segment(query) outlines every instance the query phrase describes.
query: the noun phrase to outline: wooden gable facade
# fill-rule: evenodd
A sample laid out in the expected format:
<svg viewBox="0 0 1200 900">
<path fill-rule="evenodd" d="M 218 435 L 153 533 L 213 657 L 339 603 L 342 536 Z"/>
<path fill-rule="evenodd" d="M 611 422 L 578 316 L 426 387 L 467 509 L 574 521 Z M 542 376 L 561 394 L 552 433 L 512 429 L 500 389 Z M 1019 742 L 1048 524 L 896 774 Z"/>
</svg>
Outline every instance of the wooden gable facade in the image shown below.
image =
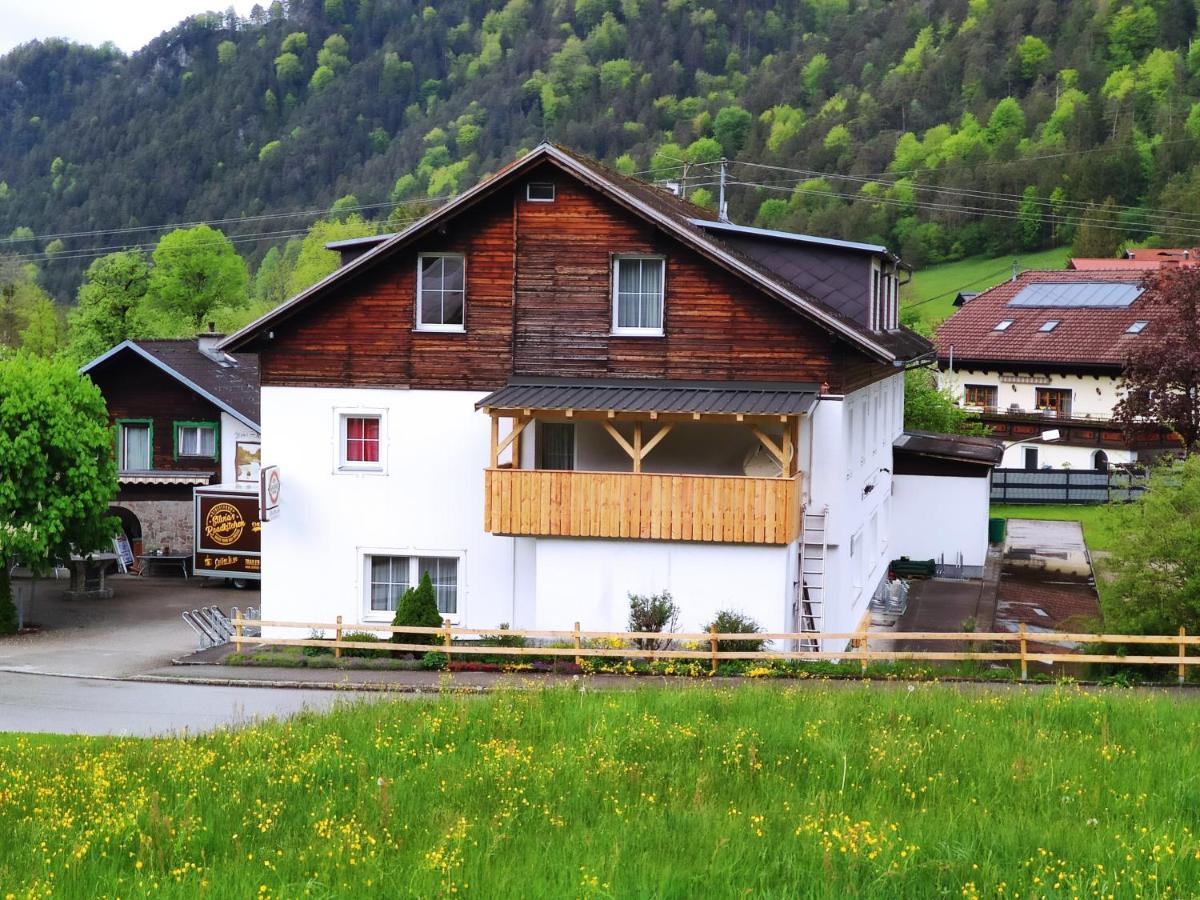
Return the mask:
<svg viewBox="0 0 1200 900">
<path fill-rule="evenodd" d="M 386 249 L 387 257 L 332 281 L 323 295 L 240 345 L 260 352 L 262 385 L 493 390 L 513 375 L 591 378 L 658 378 L 721 381 L 784 381 L 822 384 L 832 393 L 849 392 L 897 371 L 697 251 L 663 228 L 552 163 L 546 160 L 504 183 L 403 246 Z M 619 254 L 657 255 L 666 259 L 663 335 L 650 337 L 613 334 L 613 258 Z M 465 327 L 462 332 L 428 332 L 415 329 L 418 257 L 422 253 L 462 253 L 466 261 Z M 527 200 L 528 183 L 554 183 L 553 202 Z"/>
</svg>

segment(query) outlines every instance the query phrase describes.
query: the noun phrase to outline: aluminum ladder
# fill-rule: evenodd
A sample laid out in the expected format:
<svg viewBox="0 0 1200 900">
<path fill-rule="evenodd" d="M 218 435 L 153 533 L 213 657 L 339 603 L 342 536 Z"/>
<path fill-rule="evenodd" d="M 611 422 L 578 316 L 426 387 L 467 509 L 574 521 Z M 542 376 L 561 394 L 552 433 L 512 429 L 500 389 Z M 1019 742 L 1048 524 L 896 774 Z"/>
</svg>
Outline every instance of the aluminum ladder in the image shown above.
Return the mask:
<svg viewBox="0 0 1200 900">
<path fill-rule="evenodd" d="M 826 563 L 828 546 L 826 528 L 828 506 L 824 506 L 819 513 L 811 513 L 806 509 L 802 511 L 802 532 L 800 542 L 799 578 L 797 582 L 797 593 L 794 610 L 795 630 L 799 632 L 819 632 L 823 630 L 826 577 Z M 797 650 L 820 650 L 820 640 L 814 639 L 799 639 Z"/>
</svg>

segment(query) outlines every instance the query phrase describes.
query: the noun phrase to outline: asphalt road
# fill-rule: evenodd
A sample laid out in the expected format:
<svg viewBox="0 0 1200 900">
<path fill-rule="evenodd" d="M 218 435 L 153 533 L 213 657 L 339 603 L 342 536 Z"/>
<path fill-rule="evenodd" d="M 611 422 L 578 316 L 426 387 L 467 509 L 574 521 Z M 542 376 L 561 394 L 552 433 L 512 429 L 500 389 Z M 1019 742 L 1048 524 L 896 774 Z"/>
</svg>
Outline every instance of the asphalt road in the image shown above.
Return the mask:
<svg viewBox="0 0 1200 900">
<path fill-rule="evenodd" d="M 210 686 L 76 678 L 0 671 L 0 731 L 47 732 L 70 734 L 145 736 L 209 731 L 220 727 L 244 725 L 272 716 L 286 717 L 306 709 L 325 711 L 336 704 L 365 699 L 378 700 L 380 695 L 321 690 Z"/>
</svg>

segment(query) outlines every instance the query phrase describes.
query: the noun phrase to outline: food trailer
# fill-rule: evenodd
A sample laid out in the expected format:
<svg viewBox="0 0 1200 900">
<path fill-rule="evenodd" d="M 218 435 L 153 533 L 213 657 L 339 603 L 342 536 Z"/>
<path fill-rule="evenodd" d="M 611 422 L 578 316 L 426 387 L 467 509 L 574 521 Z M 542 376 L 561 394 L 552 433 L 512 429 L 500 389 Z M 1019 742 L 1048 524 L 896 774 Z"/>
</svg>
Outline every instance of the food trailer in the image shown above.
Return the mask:
<svg viewBox="0 0 1200 900">
<path fill-rule="evenodd" d="M 236 587 L 243 588 L 261 579 L 261 526 L 259 493 L 226 485 L 212 485 L 194 488 L 194 514 L 195 518 L 193 572 L 196 576 L 225 578 Z"/>
</svg>

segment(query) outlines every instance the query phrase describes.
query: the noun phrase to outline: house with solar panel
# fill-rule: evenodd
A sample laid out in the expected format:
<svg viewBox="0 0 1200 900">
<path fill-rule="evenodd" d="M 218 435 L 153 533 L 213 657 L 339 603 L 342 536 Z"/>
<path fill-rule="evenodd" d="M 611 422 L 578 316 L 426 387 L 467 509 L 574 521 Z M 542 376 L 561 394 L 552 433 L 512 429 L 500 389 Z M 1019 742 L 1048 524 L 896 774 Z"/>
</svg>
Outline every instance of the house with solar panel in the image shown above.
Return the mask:
<svg viewBox="0 0 1200 900">
<path fill-rule="evenodd" d="M 933 346 L 897 322 L 900 261 L 884 247 L 739 226 L 670 193 L 545 143 L 398 234 L 340 243 L 344 263 L 336 272 L 225 340 L 222 350 L 259 354 L 264 465 L 280 467 L 280 513 L 263 524 L 263 618 L 289 621 L 390 623 L 400 594 L 429 573 L 443 617 L 466 626 L 625 629 L 630 595 L 670 591 L 682 609 L 680 627 L 694 631 L 721 609 L 739 609 L 770 631 L 848 631 L 858 626 L 887 577 L 893 530 L 917 525 L 892 521 L 893 444 L 903 433 L 904 370 L 933 360 Z"/>
<path fill-rule="evenodd" d="M 1125 360 L 1131 349 L 1154 334 L 1157 297 L 1143 285 L 1144 270 L 1113 269 L 1109 270 L 1027 271 L 971 299 L 939 327 L 936 338 L 940 382 L 963 408 L 973 411 L 1006 446 L 1002 468 L 1102 470 L 1178 447 L 1169 433 L 1152 428 L 1130 440 L 1112 420 Z M 1041 439 L 1048 431 L 1053 440 Z"/>
</svg>

